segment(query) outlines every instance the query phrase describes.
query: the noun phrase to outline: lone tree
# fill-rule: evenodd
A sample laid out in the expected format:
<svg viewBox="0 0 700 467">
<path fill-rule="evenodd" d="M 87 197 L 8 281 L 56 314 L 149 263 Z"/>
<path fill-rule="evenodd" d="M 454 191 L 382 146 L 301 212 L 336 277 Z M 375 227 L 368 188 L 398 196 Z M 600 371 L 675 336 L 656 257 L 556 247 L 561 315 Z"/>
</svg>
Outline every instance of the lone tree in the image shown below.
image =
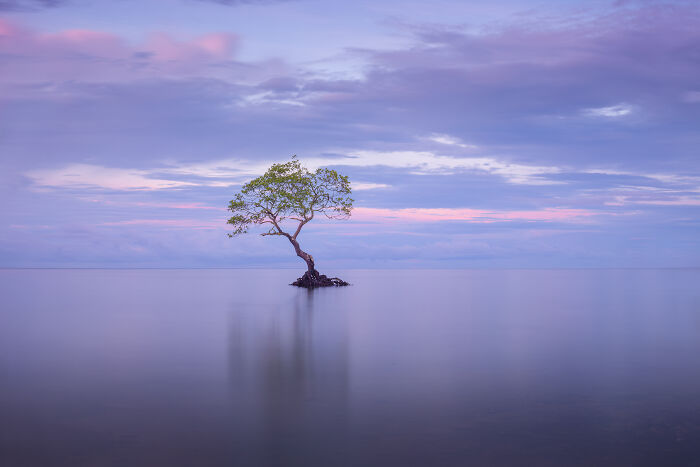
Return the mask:
<svg viewBox="0 0 700 467">
<path fill-rule="evenodd" d="M 247 233 L 251 224 L 269 224 L 269 230 L 261 235 L 266 236 L 282 236 L 287 238 L 294 248 L 296 254 L 306 262 L 307 270 L 302 277 L 296 280 L 292 285 L 309 288 L 348 285 L 348 283 L 338 278 L 329 278 L 317 272 L 312 255 L 302 250 L 297 239 L 303 227 L 314 218 L 316 214 L 322 214 L 331 219 L 347 219 L 351 213 L 353 199 L 349 197 L 351 190 L 347 176 L 340 175 L 334 170 L 319 167 L 314 173 L 302 166 L 295 155 L 290 162 L 273 164 L 263 175 L 248 182 L 229 204 L 228 210 L 234 213 L 227 223 L 233 225 L 233 231 L 229 233 L 229 237 Z M 288 232 L 283 229 L 285 221 L 297 221 L 293 233 Z"/>
</svg>

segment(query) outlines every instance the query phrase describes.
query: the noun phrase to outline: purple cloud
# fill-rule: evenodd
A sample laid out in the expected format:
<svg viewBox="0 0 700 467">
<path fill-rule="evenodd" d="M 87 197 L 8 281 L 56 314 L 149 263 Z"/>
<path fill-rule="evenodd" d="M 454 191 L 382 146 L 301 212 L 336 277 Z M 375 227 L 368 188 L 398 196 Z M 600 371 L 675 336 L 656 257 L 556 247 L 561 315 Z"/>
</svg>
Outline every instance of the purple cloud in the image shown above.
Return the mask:
<svg viewBox="0 0 700 467">
<path fill-rule="evenodd" d="M 0 11 L 30 11 L 45 8 L 49 8 L 58 6 L 67 3 L 67 0 L 0 0 Z"/>
<path fill-rule="evenodd" d="M 230 33 L 212 33 L 186 40 L 180 39 L 159 31 L 153 32 L 141 43 L 133 44 L 114 34 L 97 30 L 83 29 L 73 29 L 50 33 L 41 33 L 0 18 L 0 53 L 4 58 L 3 72 L 0 83 L 22 83 L 54 81 L 109 82 L 132 81 L 147 78 L 177 76 L 213 76 L 224 74 L 235 68 L 234 56 L 238 45 L 238 36 Z"/>
</svg>

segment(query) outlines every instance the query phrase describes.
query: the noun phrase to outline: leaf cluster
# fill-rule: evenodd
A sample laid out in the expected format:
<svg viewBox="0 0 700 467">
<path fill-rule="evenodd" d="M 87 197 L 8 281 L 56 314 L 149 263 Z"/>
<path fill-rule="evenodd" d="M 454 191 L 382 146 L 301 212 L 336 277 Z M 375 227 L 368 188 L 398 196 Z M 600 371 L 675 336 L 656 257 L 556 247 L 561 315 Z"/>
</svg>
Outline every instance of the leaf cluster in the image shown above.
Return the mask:
<svg viewBox="0 0 700 467">
<path fill-rule="evenodd" d="M 290 162 L 273 164 L 263 175 L 246 183 L 230 202 L 228 208 L 233 214 L 226 222 L 234 227 L 230 237 L 248 232 L 249 225 L 269 224 L 270 228 L 264 235 L 283 235 L 295 240 L 304 225 L 313 219 L 316 213 L 321 213 L 331 219 L 342 219 L 350 217 L 353 201 L 348 177 L 338 174 L 335 170 L 320 168 L 312 172 L 307 169 L 294 157 Z M 298 226 L 293 234 L 285 232 L 281 225 L 287 219 L 298 221 Z"/>
</svg>

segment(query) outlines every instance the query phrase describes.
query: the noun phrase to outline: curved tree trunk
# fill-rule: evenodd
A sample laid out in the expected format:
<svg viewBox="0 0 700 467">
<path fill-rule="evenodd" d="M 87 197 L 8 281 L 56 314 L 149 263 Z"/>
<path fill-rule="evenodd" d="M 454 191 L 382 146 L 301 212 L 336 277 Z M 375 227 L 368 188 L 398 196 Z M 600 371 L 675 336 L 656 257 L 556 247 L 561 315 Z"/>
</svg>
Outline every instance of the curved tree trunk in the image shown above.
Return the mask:
<svg viewBox="0 0 700 467">
<path fill-rule="evenodd" d="M 350 284 L 338 278 L 329 278 L 325 275 L 321 275 L 315 268 L 315 264 L 313 256 L 303 251 L 294 237 L 287 236 L 294 247 L 296 254 L 306 262 L 307 266 L 307 270 L 302 277 L 298 279 L 292 284 L 300 287 L 311 288 L 333 286 L 346 286 Z"/>
<path fill-rule="evenodd" d="M 318 273 L 315 269 L 315 264 L 312 256 L 301 249 L 299 244 L 294 238 L 290 238 L 290 242 L 291 242 L 295 249 L 296 254 L 306 262 L 307 266 L 308 272 L 313 274 L 318 275 Z"/>
</svg>

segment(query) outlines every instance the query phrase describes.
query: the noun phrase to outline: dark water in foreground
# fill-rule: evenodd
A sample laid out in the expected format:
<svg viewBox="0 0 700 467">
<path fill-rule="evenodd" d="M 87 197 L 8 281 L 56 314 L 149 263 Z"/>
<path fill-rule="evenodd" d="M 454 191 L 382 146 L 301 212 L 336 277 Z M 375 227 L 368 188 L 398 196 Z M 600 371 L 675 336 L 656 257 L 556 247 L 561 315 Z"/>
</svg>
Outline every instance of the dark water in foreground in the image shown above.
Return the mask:
<svg viewBox="0 0 700 467">
<path fill-rule="evenodd" d="M 4 467 L 43 466 L 383 466 L 555 466 L 700 465 L 700 270 L 347 271 L 341 275 L 355 286 L 309 292 L 287 286 L 298 271 L 228 270 L 0 270 L 0 464 Z"/>
</svg>

